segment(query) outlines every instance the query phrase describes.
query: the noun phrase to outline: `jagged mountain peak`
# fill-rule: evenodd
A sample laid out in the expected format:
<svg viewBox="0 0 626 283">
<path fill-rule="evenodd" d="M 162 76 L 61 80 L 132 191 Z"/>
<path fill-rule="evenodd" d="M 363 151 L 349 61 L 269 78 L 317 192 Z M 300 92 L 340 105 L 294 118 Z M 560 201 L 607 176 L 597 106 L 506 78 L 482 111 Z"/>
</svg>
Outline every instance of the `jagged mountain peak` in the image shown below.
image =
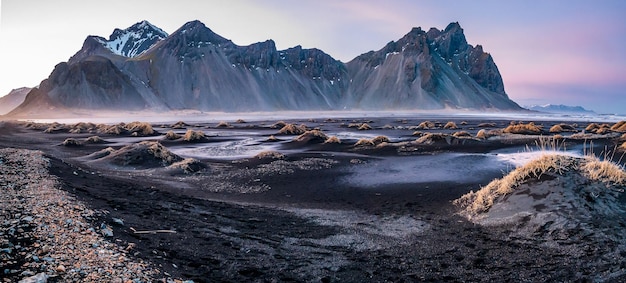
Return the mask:
<svg viewBox="0 0 626 283">
<path fill-rule="evenodd" d="M 219 44 L 230 41 L 225 38 L 219 35 L 206 26 L 205 24 L 197 20 L 195 20 L 186 23 L 180 28 L 172 34 L 174 38 L 175 37 L 184 37 L 190 40 L 198 42 L 204 42 L 216 44 Z"/>
<path fill-rule="evenodd" d="M 115 54 L 127 57 L 135 57 L 145 52 L 146 51 L 159 41 L 167 37 L 167 33 L 161 29 L 144 20 L 133 25 L 123 30 L 119 29 L 115 29 L 108 39 L 98 38 L 101 44 Z"/>
</svg>

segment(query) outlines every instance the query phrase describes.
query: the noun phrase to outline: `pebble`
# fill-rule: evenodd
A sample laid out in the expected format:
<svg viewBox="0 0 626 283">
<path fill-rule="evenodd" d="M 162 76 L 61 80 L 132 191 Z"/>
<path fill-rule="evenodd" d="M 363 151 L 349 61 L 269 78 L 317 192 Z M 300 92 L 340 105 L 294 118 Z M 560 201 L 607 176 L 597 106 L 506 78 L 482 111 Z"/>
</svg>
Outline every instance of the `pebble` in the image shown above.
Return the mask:
<svg viewBox="0 0 626 283">
<path fill-rule="evenodd" d="M 66 272 L 66 268 L 62 265 L 58 265 L 60 266 L 57 266 L 56 271 L 62 273 Z"/>
</svg>

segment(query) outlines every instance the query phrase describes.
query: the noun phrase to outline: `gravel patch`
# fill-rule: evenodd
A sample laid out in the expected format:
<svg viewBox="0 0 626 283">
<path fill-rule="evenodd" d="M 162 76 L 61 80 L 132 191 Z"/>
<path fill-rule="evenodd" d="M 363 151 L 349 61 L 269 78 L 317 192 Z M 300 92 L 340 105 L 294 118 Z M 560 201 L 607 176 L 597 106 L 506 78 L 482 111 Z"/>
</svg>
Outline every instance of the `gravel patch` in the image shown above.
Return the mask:
<svg viewBox="0 0 626 283">
<path fill-rule="evenodd" d="M 0 150 L 0 241 L 0 271 L 3 282 L 74 282 L 78 281 L 91 282 L 150 282 L 164 277 L 161 271 L 133 256 L 133 245 L 126 245 L 122 242 L 112 243 L 106 238 L 112 236 L 112 229 L 103 223 L 98 225 L 99 216 L 104 212 L 91 210 L 71 195 L 60 189 L 58 181 L 48 173 L 49 162 L 40 151 L 6 148 Z"/>
</svg>

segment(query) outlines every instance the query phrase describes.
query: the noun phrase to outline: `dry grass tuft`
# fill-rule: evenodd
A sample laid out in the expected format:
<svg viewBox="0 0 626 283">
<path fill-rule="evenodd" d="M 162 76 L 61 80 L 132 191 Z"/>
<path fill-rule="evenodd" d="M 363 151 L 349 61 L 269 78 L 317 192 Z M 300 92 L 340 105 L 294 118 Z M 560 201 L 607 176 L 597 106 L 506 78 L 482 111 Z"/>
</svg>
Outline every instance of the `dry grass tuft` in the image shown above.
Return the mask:
<svg viewBox="0 0 626 283">
<path fill-rule="evenodd" d="M 279 121 L 270 126 L 270 128 L 275 129 L 280 129 L 286 126 L 287 124 L 287 123 L 283 121 Z"/>
<path fill-rule="evenodd" d="M 278 133 L 278 134 L 285 135 L 300 135 L 306 132 L 308 128 L 304 124 L 297 126 L 293 124 L 287 124 L 281 128 Z"/>
<path fill-rule="evenodd" d="M 341 142 L 341 141 L 338 137 L 334 136 L 332 136 L 328 138 L 324 143 L 329 144 L 340 144 Z"/>
<path fill-rule="evenodd" d="M 562 126 L 558 124 L 553 126 L 552 126 L 549 131 L 551 133 L 560 133 L 564 131 L 565 130 L 561 127 Z"/>
<path fill-rule="evenodd" d="M 469 132 L 465 131 L 460 131 L 453 133 L 452 137 L 453 136 L 458 138 L 465 137 L 470 137 L 472 136 Z"/>
<path fill-rule="evenodd" d="M 155 134 L 155 132 L 152 127 L 151 124 L 144 122 L 139 122 L 135 121 L 125 125 L 124 128 L 129 132 L 134 133 L 138 133 L 135 135 L 140 136 L 147 136 Z"/>
<path fill-rule="evenodd" d="M 384 136 L 377 136 L 372 139 L 371 138 L 371 142 L 375 145 L 378 145 L 384 143 L 389 143 L 390 141 L 390 139 L 388 137 Z"/>
<path fill-rule="evenodd" d="M 321 143 L 325 142 L 328 138 L 328 136 L 321 131 L 316 129 L 308 131 L 307 131 L 295 138 L 294 141 L 301 142 L 310 142 Z"/>
<path fill-rule="evenodd" d="M 488 132 L 484 129 L 482 129 L 477 132 L 476 137 L 480 139 L 485 139 L 489 138 Z"/>
<path fill-rule="evenodd" d="M 125 146 L 111 154 L 111 157 L 115 163 L 126 166 L 127 165 L 147 165 L 151 163 L 158 163 L 163 166 L 171 165 L 171 164 L 182 160 L 182 158 L 172 152 L 157 141 L 143 141 L 138 143 Z"/>
<path fill-rule="evenodd" d="M 621 132 L 626 132 L 626 121 L 620 121 L 615 124 L 610 128 L 612 131 Z"/>
<path fill-rule="evenodd" d="M 244 120 L 242 119 L 238 119 L 234 122 L 236 123 L 243 124 L 244 123 L 248 123 Z"/>
<path fill-rule="evenodd" d="M 183 137 L 183 140 L 187 142 L 196 142 L 205 140 L 206 138 L 205 134 L 201 131 L 196 131 L 189 129 L 188 129 Z"/>
<path fill-rule="evenodd" d="M 64 140 L 62 144 L 64 146 L 71 147 L 82 146 L 83 144 L 79 141 L 73 138 L 68 138 Z"/>
<path fill-rule="evenodd" d="M 280 140 L 273 135 L 270 135 L 266 141 L 269 142 L 277 142 Z"/>
<path fill-rule="evenodd" d="M 542 128 L 536 125 L 532 122 L 531 122 L 527 124 L 519 123 L 521 124 L 510 125 L 506 127 L 503 131 L 504 133 L 521 134 L 540 134 L 542 130 L 540 129 Z"/>
<path fill-rule="evenodd" d="M 165 134 L 164 139 L 169 140 L 176 140 L 181 138 L 181 135 L 178 134 L 171 130 Z"/>
<path fill-rule="evenodd" d="M 605 124 L 590 123 L 585 129 L 585 131 L 594 133 L 599 134 L 603 134 L 608 133 L 611 127 L 611 126 L 605 123 Z"/>
<path fill-rule="evenodd" d="M 371 130 L 372 128 L 369 124 L 365 123 L 361 124 L 358 128 L 358 130 Z"/>
<path fill-rule="evenodd" d="M 474 217 L 481 213 L 488 211 L 493 205 L 496 200 L 511 193 L 520 185 L 532 178 L 538 178 L 544 174 L 550 172 L 562 175 L 565 171 L 570 170 L 576 165 L 576 158 L 554 154 L 546 154 L 534 160 L 523 166 L 517 168 L 502 178 L 494 180 L 487 185 L 476 192 L 472 191 L 464 195 L 460 198 L 454 201 L 454 204 L 463 208 L 462 214 L 470 218 Z"/>
<path fill-rule="evenodd" d="M 619 145 L 618 150 L 626 152 L 626 142 L 625 142 L 620 146 Z"/>
<path fill-rule="evenodd" d="M 224 121 L 220 121 L 216 126 L 216 128 L 231 128 L 232 126 L 228 123 Z"/>
<path fill-rule="evenodd" d="M 453 136 L 441 133 L 426 133 L 421 137 L 414 142 L 418 144 L 423 144 L 430 145 L 439 142 L 445 142 L 449 144 L 450 144 L 452 137 Z"/>
<path fill-rule="evenodd" d="M 375 144 L 369 139 L 364 138 L 359 140 L 353 145 L 356 146 L 375 146 Z"/>
<path fill-rule="evenodd" d="M 170 126 L 173 129 L 180 129 L 187 128 L 189 125 L 182 121 L 179 121 L 175 123 Z"/>
<path fill-rule="evenodd" d="M 91 133 L 95 131 L 96 131 L 97 127 L 96 125 L 92 123 L 80 122 L 70 126 L 70 128 L 69 132 L 78 134 L 79 133 Z"/>
<path fill-rule="evenodd" d="M 458 127 L 455 122 L 450 121 L 446 123 L 443 128 L 446 129 L 458 129 Z"/>
<path fill-rule="evenodd" d="M 101 138 L 98 136 L 93 136 L 86 138 L 84 141 L 84 143 L 89 144 L 98 144 L 106 142 Z"/>
<path fill-rule="evenodd" d="M 189 174 L 197 172 L 207 167 L 201 162 L 193 158 L 187 158 L 183 160 L 172 164 L 167 168 L 181 170 L 186 174 Z"/>
<path fill-rule="evenodd" d="M 279 152 L 275 151 L 263 151 L 254 156 L 256 157 L 254 158 L 261 159 L 284 159 L 285 157 L 285 155 Z"/>
<path fill-rule="evenodd" d="M 418 131 L 414 131 L 412 134 L 412 136 L 423 136 L 424 134 L 424 132 Z"/>
<path fill-rule="evenodd" d="M 429 121 L 425 121 L 421 123 L 416 127 L 419 129 L 431 129 L 435 127 L 435 124 Z"/>
<path fill-rule="evenodd" d="M 603 128 L 598 128 L 595 132 L 596 134 L 603 135 L 609 133 L 611 131 L 610 128 L 606 127 L 601 127 Z"/>
<path fill-rule="evenodd" d="M 588 156 L 584 162 L 581 167 L 586 177 L 594 181 L 598 181 L 620 185 L 626 185 L 626 172 L 623 168 L 616 164 L 610 161 L 606 160 L 602 161 L 595 157 Z"/>
</svg>

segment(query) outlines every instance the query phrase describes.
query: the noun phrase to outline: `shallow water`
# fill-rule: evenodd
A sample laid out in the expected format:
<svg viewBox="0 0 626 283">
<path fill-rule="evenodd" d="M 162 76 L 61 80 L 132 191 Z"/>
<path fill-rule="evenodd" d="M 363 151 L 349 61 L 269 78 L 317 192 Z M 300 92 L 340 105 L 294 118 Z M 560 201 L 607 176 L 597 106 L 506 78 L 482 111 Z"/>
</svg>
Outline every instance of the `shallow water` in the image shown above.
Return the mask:
<svg viewBox="0 0 626 283">
<path fill-rule="evenodd" d="M 344 182 L 361 187 L 374 187 L 392 184 L 423 183 L 440 182 L 471 183 L 480 182 L 501 174 L 502 170 L 506 169 L 506 164 L 493 156 L 482 154 L 454 153 L 443 153 L 434 155 L 423 155 L 403 157 L 389 157 L 370 161 L 366 164 L 358 164 L 350 168 L 350 175 L 346 176 Z"/>
</svg>

